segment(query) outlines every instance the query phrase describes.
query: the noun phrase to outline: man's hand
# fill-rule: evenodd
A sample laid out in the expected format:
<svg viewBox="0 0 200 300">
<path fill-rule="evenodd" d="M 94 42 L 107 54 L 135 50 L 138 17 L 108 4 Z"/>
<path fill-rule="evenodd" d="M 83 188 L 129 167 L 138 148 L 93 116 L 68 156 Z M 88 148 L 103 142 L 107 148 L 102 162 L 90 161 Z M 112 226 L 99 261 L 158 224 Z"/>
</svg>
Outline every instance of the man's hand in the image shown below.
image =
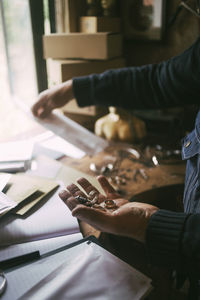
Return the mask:
<svg viewBox="0 0 200 300">
<path fill-rule="evenodd" d="M 53 109 L 61 107 L 68 103 L 70 100 L 74 98 L 72 86 L 72 80 L 69 80 L 65 82 L 50 89 L 41 92 L 36 103 L 33 105 L 32 110 L 33 113 L 36 117 L 43 118 L 47 117 L 51 112 Z"/>
<path fill-rule="evenodd" d="M 106 196 L 100 194 L 98 190 L 93 186 L 84 178 L 80 178 L 77 182 L 83 189 L 85 193 L 80 190 L 75 184 L 72 184 L 67 187 L 67 191 L 62 191 L 59 195 L 60 197 L 72 212 L 72 215 L 83 221 L 84 221 L 101 231 L 129 237 L 136 239 L 139 241 L 144 242 L 147 225 L 150 218 L 158 209 L 157 207 L 144 203 L 130 202 L 124 199 L 117 193 L 115 191 L 104 176 L 99 176 L 98 180 L 104 191 Z M 94 207 L 89 207 L 82 204 L 74 197 L 79 196 L 86 198 L 90 195 L 98 196 L 98 205 L 94 205 Z M 113 200 L 117 206 L 116 209 L 107 209 L 105 203 L 106 200 Z"/>
</svg>

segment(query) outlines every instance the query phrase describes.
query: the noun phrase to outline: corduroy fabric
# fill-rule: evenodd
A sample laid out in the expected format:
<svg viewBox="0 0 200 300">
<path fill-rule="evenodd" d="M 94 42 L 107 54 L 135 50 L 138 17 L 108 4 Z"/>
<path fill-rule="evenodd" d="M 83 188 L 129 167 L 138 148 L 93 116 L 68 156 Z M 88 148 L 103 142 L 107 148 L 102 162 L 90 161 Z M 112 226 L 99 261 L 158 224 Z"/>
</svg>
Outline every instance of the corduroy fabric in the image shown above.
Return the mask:
<svg viewBox="0 0 200 300">
<path fill-rule="evenodd" d="M 181 243 L 185 222 L 189 216 L 187 214 L 168 211 L 166 210 L 160 210 L 151 216 L 147 229 L 146 236 L 146 245 L 148 252 L 149 262 L 154 265 L 165 266 L 170 268 L 175 268 L 179 267 L 180 263 L 181 255 L 181 247 L 182 249 Z"/>
</svg>

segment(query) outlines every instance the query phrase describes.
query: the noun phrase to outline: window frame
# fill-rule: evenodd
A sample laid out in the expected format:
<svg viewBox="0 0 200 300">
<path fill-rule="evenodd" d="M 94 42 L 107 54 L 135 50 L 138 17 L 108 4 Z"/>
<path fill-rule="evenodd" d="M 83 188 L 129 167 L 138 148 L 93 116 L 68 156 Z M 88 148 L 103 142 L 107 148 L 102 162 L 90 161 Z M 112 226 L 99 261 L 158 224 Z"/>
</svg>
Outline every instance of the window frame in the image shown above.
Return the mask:
<svg viewBox="0 0 200 300">
<path fill-rule="evenodd" d="M 43 57 L 43 41 L 42 41 L 44 33 L 44 1 L 42 0 L 37 1 L 33 0 L 29 0 L 30 21 L 31 25 L 32 32 L 31 32 L 33 40 L 33 51 L 35 64 L 35 68 L 37 89 L 38 93 L 48 88 L 48 82 L 46 61 Z M 9 59 L 8 42 L 6 25 L 5 21 L 5 17 L 3 1 L 0 0 L 0 14 L 2 21 L 2 26 L 5 51 L 8 73 L 9 86 L 11 95 L 14 95 L 14 90 L 12 80 L 11 72 L 11 68 Z M 47 0 L 48 6 L 48 10 L 50 25 L 50 29 L 51 33 L 56 32 L 55 17 L 55 5 L 54 0 Z"/>
</svg>

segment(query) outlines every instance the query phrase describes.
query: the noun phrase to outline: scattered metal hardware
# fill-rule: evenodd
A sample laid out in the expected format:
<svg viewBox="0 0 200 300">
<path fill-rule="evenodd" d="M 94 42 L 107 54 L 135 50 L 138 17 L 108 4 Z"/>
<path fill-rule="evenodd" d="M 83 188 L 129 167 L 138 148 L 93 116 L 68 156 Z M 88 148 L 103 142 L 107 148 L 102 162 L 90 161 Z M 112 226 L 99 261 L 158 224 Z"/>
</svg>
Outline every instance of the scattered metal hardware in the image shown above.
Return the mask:
<svg viewBox="0 0 200 300">
<path fill-rule="evenodd" d="M 158 145 L 155 146 L 155 149 L 159 151 L 162 151 L 163 147 L 162 146 L 158 144 Z"/>
<path fill-rule="evenodd" d="M 98 203 L 99 198 L 97 194 L 91 201 L 92 206 L 93 205 L 97 203 Z"/>
<path fill-rule="evenodd" d="M 93 195 L 95 197 L 98 197 L 98 192 L 96 190 L 92 190 L 88 193 L 88 197 L 91 201 L 93 199 Z"/>
<path fill-rule="evenodd" d="M 97 167 L 95 163 L 90 163 L 90 167 L 89 167 L 91 171 L 95 172 L 99 172 L 98 171 Z"/>
<path fill-rule="evenodd" d="M 128 180 L 130 180 L 130 177 L 129 177 L 124 173 L 121 174 L 121 172 L 118 176 L 123 179 Z"/>
<path fill-rule="evenodd" d="M 88 199 L 79 195 L 74 198 L 79 201 L 80 204 L 84 204 L 88 202 Z"/>
<path fill-rule="evenodd" d="M 108 209 L 116 209 L 118 207 L 114 201 L 112 200 L 105 200 L 104 205 L 104 207 L 100 206 L 102 205 L 97 204 L 98 199 L 98 195 L 95 196 L 92 200 L 88 198 L 84 197 L 78 195 L 78 196 L 74 197 L 79 201 L 79 203 L 89 207 L 92 207 L 98 209 L 105 210 L 105 208 Z"/>
<path fill-rule="evenodd" d="M 111 172 L 114 168 L 114 164 L 110 163 L 109 164 L 108 162 L 107 167 Z"/>
<path fill-rule="evenodd" d="M 90 207 L 94 206 L 93 205 L 91 201 L 87 201 L 84 205 Z"/>
<path fill-rule="evenodd" d="M 117 185 L 126 185 L 126 179 L 121 177 L 117 175 L 112 177 L 111 178 L 112 183 L 116 184 Z"/>
<path fill-rule="evenodd" d="M 144 169 L 135 169 L 133 173 L 133 179 L 136 183 L 137 182 L 137 178 L 139 174 L 146 182 L 149 178 L 149 177 L 146 173 Z"/>
<path fill-rule="evenodd" d="M 89 207 L 93 206 L 92 205 L 92 201 L 91 203 L 90 199 L 80 196 L 76 196 L 75 199 L 79 201 L 79 203 Z"/>
<path fill-rule="evenodd" d="M 146 160 L 150 160 L 154 167 L 161 164 L 172 164 L 177 163 L 182 161 L 181 158 L 181 151 L 180 149 L 166 148 L 160 145 L 151 146 L 151 148 L 148 144 L 144 149 L 143 153 Z M 142 158 L 139 160 L 143 160 L 143 156 Z"/>
<path fill-rule="evenodd" d="M 118 207 L 114 201 L 112 200 L 105 200 L 105 208 L 110 209 L 116 209 Z"/>
<path fill-rule="evenodd" d="M 108 164 L 102 167 L 100 171 L 101 174 L 105 175 L 112 172 L 114 168 L 114 165 L 112 163 L 108 163 Z"/>
<path fill-rule="evenodd" d="M 105 210 L 105 208 L 100 205 L 96 204 L 94 204 L 93 207 L 94 208 L 102 210 L 106 211 Z"/>
<path fill-rule="evenodd" d="M 181 150 L 175 150 L 174 149 L 173 154 L 177 155 L 181 155 Z"/>
<path fill-rule="evenodd" d="M 137 176 L 139 172 L 139 170 L 138 169 L 134 169 L 133 174 L 133 179 L 136 183 L 137 181 Z"/>
<path fill-rule="evenodd" d="M 139 169 L 140 174 L 145 181 L 146 181 L 150 178 L 149 177 L 146 173 L 144 169 Z"/>
<path fill-rule="evenodd" d="M 148 182 L 149 177 L 145 169 L 159 166 L 161 163 L 165 164 L 176 163 L 180 157 L 181 151 L 177 149 L 167 149 L 162 146 L 158 144 L 150 147 L 150 145 L 144 146 L 143 150 L 139 151 L 133 148 L 125 146 L 117 149 L 112 158 L 109 156 L 109 161 L 107 158 L 107 163 L 100 167 L 93 163 L 90 164 L 90 170 L 94 172 L 99 175 L 101 174 L 107 177 L 109 181 L 117 191 L 119 189 L 119 193 L 123 194 L 122 187 L 126 185 L 128 181 L 132 180 L 136 182 L 140 178 Z M 136 163 L 136 168 L 133 172 L 131 168 L 122 168 L 122 163 L 125 158 Z M 140 166 L 137 166 L 138 162 Z"/>
<path fill-rule="evenodd" d="M 114 169 L 114 164 L 110 163 L 107 164 L 102 166 L 101 168 L 96 166 L 96 164 L 94 163 L 90 163 L 90 170 L 97 174 L 107 175 L 107 174 L 111 173 Z"/>
<path fill-rule="evenodd" d="M 155 166 L 159 165 L 159 163 L 156 156 L 154 156 L 156 155 L 152 156 L 152 161 Z"/>
<path fill-rule="evenodd" d="M 140 157 L 140 153 L 135 149 L 131 148 L 128 148 L 123 150 L 125 151 L 132 155 L 137 159 L 141 158 Z"/>
</svg>

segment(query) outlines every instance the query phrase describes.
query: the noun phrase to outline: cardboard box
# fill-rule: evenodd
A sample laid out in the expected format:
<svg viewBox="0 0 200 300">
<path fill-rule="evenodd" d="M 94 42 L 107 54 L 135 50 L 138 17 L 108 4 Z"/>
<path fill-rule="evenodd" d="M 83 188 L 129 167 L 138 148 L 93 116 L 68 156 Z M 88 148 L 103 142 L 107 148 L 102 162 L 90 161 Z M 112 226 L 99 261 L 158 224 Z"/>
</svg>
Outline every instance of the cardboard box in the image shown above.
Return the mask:
<svg viewBox="0 0 200 300">
<path fill-rule="evenodd" d="M 66 34 L 62 34 L 52 34 L 43 36 L 43 44 L 44 58 L 48 58 L 61 59 L 70 58 L 92 59 L 103 60 L 122 56 L 122 34 L 106 33 L 94 33 L 96 34 L 88 33 L 70 33 Z"/>
<path fill-rule="evenodd" d="M 86 33 L 109 32 L 118 33 L 121 31 L 121 30 L 120 18 L 104 17 L 86 16 L 82 16 L 84 17 L 80 17 L 80 31 Z"/>
<path fill-rule="evenodd" d="M 81 76 L 83 76 L 95 73 L 101 73 L 105 71 L 110 69 L 121 68 L 126 66 L 124 57 L 119 57 L 121 58 L 117 58 L 108 60 L 98 60 L 94 61 L 82 60 L 59 60 L 49 59 L 47 60 L 48 72 L 48 77 L 50 85 L 51 86 L 56 85 L 54 84 L 59 84 L 70 79 L 74 77 Z"/>
<path fill-rule="evenodd" d="M 48 59 L 47 63 L 48 69 L 48 76 L 50 87 L 68 80 L 74 77 L 88 75 L 94 73 L 101 73 L 109 69 L 120 68 L 125 67 L 125 59 L 121 57 L 122 58 L 118 58 L 104 61 L 97 61 L 75 60 L 58 60 Z M 87 115 L 94 116 L 98 115 L 100 112 L 100 108 L 93 106 L 81 108 L 76 104 L 76 100 L 71 100 L 68 104 L 64 106 L 62 110 L 66 113 L 66 112 L 70 113 Z"/>
</svg>

